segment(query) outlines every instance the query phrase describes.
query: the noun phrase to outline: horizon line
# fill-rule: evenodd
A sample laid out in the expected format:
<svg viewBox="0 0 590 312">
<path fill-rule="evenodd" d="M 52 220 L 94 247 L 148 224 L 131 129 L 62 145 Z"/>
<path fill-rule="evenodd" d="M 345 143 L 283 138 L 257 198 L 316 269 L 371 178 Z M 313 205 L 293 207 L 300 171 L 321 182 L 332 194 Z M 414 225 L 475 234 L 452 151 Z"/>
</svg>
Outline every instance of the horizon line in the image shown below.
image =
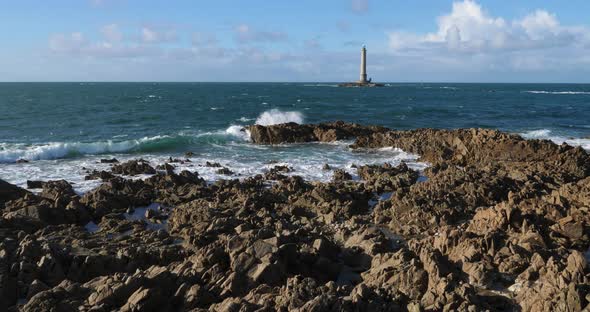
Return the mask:
<svg viewBox="0 0 590 312">
<path fill-rule="evenodd" d="M 149 80 L 143 81 L 139 80 L 135 81 L 131 80 L 123 80 L 119 81 L 115 80 L 111 81 L 105 80 L 89 81 L 91 80 L 80 80 L 78 81 L 70 80 L 58 81 L 0 81 L 1 84 L 16 83 L 226 83 L 230 84 L 243 83 L 268 83 L 283 84 L 287 83 L 292 84 L 303 84 L 307 83 L 326 84 L 333 84 L 346 83 L 342 81 L 190 81 L 186 80 L 174 81 L 147 81 Z M 489 82 L 475 81 L 471 82 L 459 81 L 393 81 L 382 81 L 381 84 L 590 84 L 590 81 L 586 82 L 536 82 L 532 81 L 528 82 L 507 82 L 493 81 Z"/>
</svg>

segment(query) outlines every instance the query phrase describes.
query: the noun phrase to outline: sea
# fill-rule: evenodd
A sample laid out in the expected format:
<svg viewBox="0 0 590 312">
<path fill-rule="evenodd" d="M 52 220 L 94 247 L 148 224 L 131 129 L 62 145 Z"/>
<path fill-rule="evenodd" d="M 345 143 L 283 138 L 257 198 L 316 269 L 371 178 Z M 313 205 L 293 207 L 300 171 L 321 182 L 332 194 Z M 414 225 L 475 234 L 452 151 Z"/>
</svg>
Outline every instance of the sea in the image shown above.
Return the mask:
<svg viewBox="0 0 590 312">
<path fill-rule="evenodd" d="M 111 165 L 102 163 L 99 159 L 116 158 L 120 161 L 143 158 L 154 165 L 165 163 L 170 157 L 191 160 L 177 165 L 176 170 L 196 171 L 208 181 L 231 178 L 243 178 L 263 173 L 276 164 L 286 164 L 294 169 L 292 173 L 309 180 L 326 181 L 331 179 L 333 172 L 322 169 L 325 164 L 355 173 L 354 164 L 397 163 L 403 161 L 420 171 L 429 165 L 418 161 L 418 156 L 394 148 L 354 151 L 348 147 L 352 141 L 264 146 L 251 144 L 243 126 L 253 124 L 269 125 L 287 122 L 312 123 L 339 120 L 356 123 L 381 125 L 395 129 L 438 128 L 452 129 L 477 127 L 503 130 L 530 139 L 546 139 L 590 149 L 590 84 L 500 84 L 390 83 L 380 88 L 341 88 L 332 83 L 71 83 L 0 83 L 0 179 L 25 187 L 27 180 L 50 180 L 63 179 L 72 182 L 77 193 L 85 193 L 102 182 L 84 179 L 87 170 L 106 170 Z M 217 175 L 217 169 L 205 166 L 206 162 L 218 162 L 236 173 L 232 176 Z"/>
</svg>

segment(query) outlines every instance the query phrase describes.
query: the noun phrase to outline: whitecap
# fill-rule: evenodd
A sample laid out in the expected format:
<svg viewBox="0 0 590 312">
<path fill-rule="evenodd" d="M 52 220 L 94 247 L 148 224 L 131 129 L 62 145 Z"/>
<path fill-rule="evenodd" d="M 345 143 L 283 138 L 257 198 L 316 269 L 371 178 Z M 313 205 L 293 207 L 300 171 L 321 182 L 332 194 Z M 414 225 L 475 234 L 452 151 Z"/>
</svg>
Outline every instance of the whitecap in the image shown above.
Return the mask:
<svg viewBox="0 0 590 312">
<path fill-rule="evenodd" d="M 304 120 L 303 114 L 299 112 L 295 111 L 286 111 L 284 112 L 277 109 L 271 109 L 271 110 L 263 112 L 256 120 L 255 124 L 264 126 L 294 122 L 300 124 L 302 124 Z"/>
<path fill-rule="evenodd" d="M 225 131 L 226 134 L 236 137 L 240 138 L 245 141 L 251 140 L 250 139 L 250 132 L 247 130 L 242 126 L 234 125 L 230 125 Z"/>
<path fill-rule="evenodd" d="M 548 138 L 550 133 L 551 133 L 551 130 L 547 129 L 540 129 L 538 130 L 532 130 L 527 132 L 521 133 L 521 136 L 524 138 L 529 139 L 533 139 Z"/>
<path fill-rule="evenodd" d="M 586 95 L 590 94 L 590 92 L 586 91 L 553 91 L 535 90 L 526 90 L 528 91 L 523 91 L 524 93 L 539 94 L 543 94 L 562 95 Z"/>
<path fill-rule="evenodd" d="M 526 139 L 545 139 L 550 140 L 557 144 L 561 144 L 566 143 L 572 146 L 579 146 L 586 150 L 590 150 L 590 139 L 584 138 L 568 138 L 561 136 L 553 134 L 551 130 L 547 129 L 542 129 L 538 130 L 534 130 L 522 133 L 519 134 Z"/>
<path fill-rule="evenodd" d="M 47 160 L 64 158 L 70 155 L 90 155 L 110 153 L 117 153 L 130 151 L 137 147 L 143 143 L 161 139 L 167 136 L 145 137 L 141 139 L 116 142 L 111 140 L 96 142 L 51 142 L 47 143 L 30 145 L 20 144 L 2 144 L 0 147 L 0 163 L 13 163 L 19 159 L 32 160 Z"/>
</svg>

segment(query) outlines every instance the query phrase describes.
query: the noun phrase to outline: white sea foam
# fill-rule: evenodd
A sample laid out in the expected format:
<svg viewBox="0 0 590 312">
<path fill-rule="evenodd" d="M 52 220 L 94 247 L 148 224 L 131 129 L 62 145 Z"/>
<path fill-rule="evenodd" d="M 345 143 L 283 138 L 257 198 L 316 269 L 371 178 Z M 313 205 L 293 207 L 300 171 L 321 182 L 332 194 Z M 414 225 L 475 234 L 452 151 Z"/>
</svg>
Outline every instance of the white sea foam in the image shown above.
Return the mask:
<svg viewBox="0 0 590 312">
<path fill-rule="evenodd" d="M 538 130 L 534 130 L 526 132 L 521 134 L 521 136 L 527 139 L 544 139 L 548 138 L 550 133 L 551 133 L 551 130 L 545 129 L 542 129 Z"/>
<path fill-rule="evenodd" d="M 553 134 L 551 130 L 547 129 L 542 129 L 538 130 L 534 130 L 526 132 L 520 134 L 523 138 L 528 139 L 547 139 L 552 141 L 557 144 L 561 144 L 566 143 L 573 146 L 580 146 L 586 150 L 590 150 L 590 139 L 580 138 L 568 138 L 561 136 Z"/>
<path fill-rule="evenodd" d="M 294 122 L 300 124 L 302 124 L 304 120 L 303 114 L 299 112 L 295 111 L 288 111 L 284 112 L 277 109 L 271 109 L 271 110 L 263 112 L 256 120 L 255 124 L 266 126 L 270 125 L 286 123 L 290 122 Z"/>
<path fill-rule="evenodd" d="M 590 92 L 586 91 L 552 91 L 534 90 L 530 90 L 526 91 L 522 91 L 525 93 L 540 94 L 544 94 L 563 95 L 585 95 L 590 94 Z"/>
<path fill-rule="evenodd" d="M 424 169 L 428 164 L 417 162 L 417 156 L 397 149 L 367 150 L 363 152 L 351 152 L 346 142 L 342 142 L 327 144 L 320 143 L 270 146 L 262 146 L 249 144 L 240 140 L 220 145 L 211 145 L 215 150 L 200 152 L 190 158 L 191 162 L 179 163 L 174 164 L 176 173 L 186 170 L 197 173 L 207 181 L 211 182 L 221 179 L 241 179 L 259 174 L 264 174 L 277 163 L 270 164 L 269 160 L 280 160 L 280 164 L 287 165 L 294 170 L 287 175 L 298 175 L 309 181 L 328 181 L 332 179 L 333 171 L 329 170 L 321 170 L 326 162 L 334 169 L 342 169 L 359 179 L 354 165 L 388 163 L 396 165 L 404 161 L 412 168 L 420 170 Z M 82 157 L 63 159 L 34 161 L 27 163 L 4 165 L 0 165 L 0 177 L 9 182 L 26 188 L 26 180 L 53 180 L 64 179 L 72 183 L 77 193 L 85 193 L 103 183 L 99 180 L 85 180 L 86 170 L 80 169 L 84 166 L 88 170 L 110 170 L 110 164 L 100 163 L 100 159 L 114 157 L 123 162 L 140 157 L 146 160 L 153 166 L 167 162 L 169 156 L 182 158 L 182 154 L 158 154 L 142 153 L 141 155 L 127 154 L 117 154 L 89 155 Z M 217 168 L 206 167 L 205 162 L 218 162 L 232 170 L 235 174 L 231 176 L 219 174 Z M 127 178 L 144 179 L 150 175 L 141 175 Z"/>
<path fill-rule="evenodd" d="M 118 153 L 130 151 L 142 144 L 147 142 L 154 141 L 168 137 L 169 136 L 156 136 L 152 137 L 145 137 L 141 139 L 116 142 L 111 140 L 98 142 L 55 142 L 31 145 L 19 144 L 0 144 L 0 163 L 12 163 L 20 159 L 31 160 L 47 160 L 64 158 L 70 155 L 90 155 L 110 153 Z"/>
<path fill-rule="evenodd" d="M 250 139 L 250 132 L 247 130 L 242 127 L 244 126 L 234 125 L 230 125 L 225 131 L 225 133 L 232 136 L 237 137 L 245 141 L 249 141 Z"/>
</svg>

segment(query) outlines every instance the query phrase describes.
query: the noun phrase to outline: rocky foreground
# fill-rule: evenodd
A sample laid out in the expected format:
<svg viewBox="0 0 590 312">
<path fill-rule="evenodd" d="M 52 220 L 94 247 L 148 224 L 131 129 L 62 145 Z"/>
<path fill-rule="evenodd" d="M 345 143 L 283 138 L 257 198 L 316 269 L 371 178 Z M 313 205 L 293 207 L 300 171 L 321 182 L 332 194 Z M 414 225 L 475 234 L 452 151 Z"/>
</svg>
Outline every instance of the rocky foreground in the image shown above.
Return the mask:
<svg viewBox="0 0 590 312">
<path fill-rule="evenodd" d="M 209 185 L 194 172 L 174 173 L 174 160 L 154 168 L 143 160 L 112 164 L 111 171 L 89 172 L 87 179 L 103 179 L 101 187 L 78 196 L 67 181 L 30 181 L 29 189 L 38 188 L 35 193 L 0 181 L 0 309 L 31 311 L 277 311 L 579 311 L 590 308 L 590 269 L 587 263 L 590 243 L 590 156 L 582 149 L 540 140 L 526 140 L 514 135 L 482 129 L 397 131 L 338 122 L 314 125 L 249 126 L 254 144 L 279 144 L 356 138 L 353 149 L 396 147 L 419 155 L 432 165 L 421 174 L 404 165 L 359 165 L 356 170 L 360 180 L 351 180 L 351 174 L 335 169 L 332 183 L 306 182 L 285 166 L 277 166 L 262 175 L 240 180 L 221 180 Z M 146 180 L 125 178 L 137 174 L 151 174 Z"/>
</svg>

